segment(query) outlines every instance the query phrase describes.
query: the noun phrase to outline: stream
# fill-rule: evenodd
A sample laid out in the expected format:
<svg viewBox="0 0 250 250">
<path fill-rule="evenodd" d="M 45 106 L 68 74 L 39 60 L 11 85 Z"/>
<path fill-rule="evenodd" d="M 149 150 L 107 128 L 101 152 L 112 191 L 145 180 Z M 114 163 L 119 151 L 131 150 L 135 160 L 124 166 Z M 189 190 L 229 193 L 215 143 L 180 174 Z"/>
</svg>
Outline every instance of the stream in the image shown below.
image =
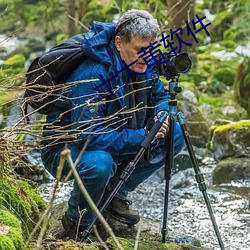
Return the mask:
<svg viewBox="0 0 250 250">
<path fill-rule="evenodd" d="M 249 198 L 250 188 L 250 180 L 244 180 L 234 181 L 228 184 L 212 185 L 212 171 L 216 164 L 212 158 L 207 157 L 203 159 L 200 167 L 204 177 L 207 188 L 207 192 L 220 233 L 226 250 L 250 250 L 250 202 Z M 168 224 L 169 232 L 173 232 L 176 237 L 190 237 L 198 239 L 203 247 L 207 247 L 216 250 L 220 249 L 217 238 L 214 232 L 213 227 L 202 193 L 197 186 L 193 168 L 189 168 L 174 173 L 170 181 L 170 188 L 168 208 Z M 162 226 L 162 221 L 164 210 L 165 181 L 162 177 L 162 171 L 158 171 L 145 182 L 137 188 L 136 192 L 131 193 L 129 197 L 133 202 L 132 208 L 138 210 L 141 216 L 146 218 L 159 227 L 159 233 Z M 72 186 L 72 182 L 68 182 L 61 187 L 58 192 L 55 203 L 59 203 L 68 199 Z M 49 201 L 54 182 L 43 184 L 39 187 L 42 197 L 47 201 Z"/>
</svg>

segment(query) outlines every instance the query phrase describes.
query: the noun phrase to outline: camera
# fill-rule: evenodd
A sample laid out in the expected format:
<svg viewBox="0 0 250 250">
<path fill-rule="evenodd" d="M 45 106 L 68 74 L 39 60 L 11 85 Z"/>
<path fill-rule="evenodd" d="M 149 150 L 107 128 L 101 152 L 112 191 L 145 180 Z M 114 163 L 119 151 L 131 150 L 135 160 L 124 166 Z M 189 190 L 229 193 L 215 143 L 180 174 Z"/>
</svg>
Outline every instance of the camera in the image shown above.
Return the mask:
<svg viewBox="0 0 250 250">
<path fill-rule="evenodd" d="M 156 64 L 156 68 L 157 72 L 160 76 L 162 76 L 166 77 L 167 80 L 169 80 L 180 75 L 182 73 L 188 73 L 191 68 L 192 64 L 192 62 L 188 54 L 187 53 L 183 53 L 176 55 L 174 54 L 176 53 L 170 53 L 164 52 L 163 54 L 164 56 L 168 61 L 164 63 L 159 62 Z"/>
</svg>

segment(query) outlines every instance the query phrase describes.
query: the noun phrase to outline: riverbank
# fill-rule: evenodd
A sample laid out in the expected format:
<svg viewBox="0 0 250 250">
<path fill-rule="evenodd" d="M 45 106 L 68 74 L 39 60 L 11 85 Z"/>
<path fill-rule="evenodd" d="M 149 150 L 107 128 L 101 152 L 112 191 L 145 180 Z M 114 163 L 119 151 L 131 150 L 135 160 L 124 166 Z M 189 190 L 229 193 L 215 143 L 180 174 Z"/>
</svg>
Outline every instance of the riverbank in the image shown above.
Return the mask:
<svg viewBox="0 0 250 250">
<path fill-rule="evenodd" d="M 215 166 L 215 161 L 211 158 L 203 158 L 201 170 L 204 175 L 205 181 L 208 188 L 207 191 L 224 244 L 227 250 L 245 250 L 249 249 L 250 243 L 249 233 L 250 227 L 249 223 L 250 217 L 249 203 L 247 194 L 250 190 L 250 180 L 233 182 L 221 185 L 212 185 L 212 172 Z M 195 237 L 201 241 L 202 246 L 216 250 L 220 250 L 203 197 L 197 186 L 192 168 L 188 168 L 173 175 L 170 184 L 169 217 L 168 226 L 171 232 L 183 239 L 184 236 L 189 237 Z M 162 224 L 162 220 L 164 204 L 164 198 L 165 182 L 162 178 L 159 172 L 150 178 L 134 192 L 129 195 L 133 203 L 133 208 L 138 210 L 141 216 L 151 221 L 158 229 L 159 235 Z M 57 204 L 67 200 L 69 197 L 72 186 L 72 182 L 64 184 L 59 190 L 55 201 Z M 42 196 L 48 201 L 50 198 L 50 194 L 54 182 L 41 185 L 39 189 Z"/>
</svg>

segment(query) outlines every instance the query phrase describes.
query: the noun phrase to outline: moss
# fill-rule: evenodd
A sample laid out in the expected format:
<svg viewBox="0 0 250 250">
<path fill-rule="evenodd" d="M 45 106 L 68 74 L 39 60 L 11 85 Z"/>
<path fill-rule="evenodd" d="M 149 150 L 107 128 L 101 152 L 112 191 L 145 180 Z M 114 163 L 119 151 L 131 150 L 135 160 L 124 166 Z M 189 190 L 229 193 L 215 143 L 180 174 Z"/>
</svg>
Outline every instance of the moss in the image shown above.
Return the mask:
<svg viewBox="0 0 250 250">
<path fill-rule="evenodd" d="M 197 247 L 193 245 L 178 243 L 171 242 L 163 243 L 161 241 L 149 240 L 139 240 L 138 249 L 141 250 L 153 250 L 151 249 L 158 250 L 196 250 L 203 249 L 205 250 L 205 248 L 199 247 Z M 134 248 L 135 242 L 133 239 L 129 239 L 119 238 L 118 239 L 124 250 L 133 250 Z M 110 237 L 106 242 L 107 242 L 113 245 L 113 241 Z"/>
<path fill-rule="evenodd" d="M 21 230 L 21 224 L 20 222 L 16 217 L 6 210 L 2 209 L 0 209 L 0 221 L 6 225 L 17 229 L 17 230 Z"/>
<path fill-rule="evenodd" d="M 224 125 L 215 125 L 211 127 L 210 134 L 211 139 L 210 142 L 210 146 L 209 146 L 211 150 L 214 150 L 214 145 L 215 137 L 217 141 L 220 141 L 220 144 L 226 144 L 229 152 L 234 152 L 234 148 L 235 146 L 234 144 L 238 142 L 247 144 L 250 140 L 250 133 L 245 132 L 250 129 L 250 121 L 248 120 L 244 120 L 242 121 L 234 122 Z M 230 140 L 230 136 L 228 136 L 228 135 L 233 132 L 234 134 L 234 140 L 232 143 Z"/>
<path fill-rule="evenodd" d="M 199 98 L 200 103 L 204 103 L 209 104 L 215 107 L 221 107 L 224 102 L 224 101 L 223 97 L 219 96 L 221 97 L 213 97 L 206 95 L 201 95 Z"/>
<path fill-rule="evenodd" d="M 211 28 L 212 26 L 212 30 L 210 34 L 212 40 L 220 41 L 224 39 L 223 38 L 224 31 L 230 28 L 232 22 L 234 17 L 232 16 L 235 15 L 231 12 L 227 10 L 225 10 L 217 13 L 215 19 L 214 18 Z M 230 40 L 232 39 L 227 39 Z"/>
<path fill-rule="evenodd" d="M 63 42 L 68 38 L 66 34 L 60 34 L 56 36 L 55 41 L 56 45 L 58 45 Z"/>
<path fill-rule="evenodd" d="M 235 44 L 234 42 L 230 43 L 230 41 L 225 41 L 223 42 L 214 42 L 205 46 L 201 46 L 197 48 L 197 62 L 196 67 L 193 67 L 188 75 L 189 77 L 193 77 L 193 80 L 198 87 L 201 92 L 206 93 L 217 95 L 223 93 L 227 90 L 226 86 L 232 86 L 234 82 L 235 77 L 235 73 L 238 67 L 240 57 L 236 55 L 230 60 L 221 60 L 220 56 L 216 56 L 211 52 L 219 51 L 223 51 L 228 52 L 234 50 Z"/>
<path fill-rule="evenodd" d="M 16 231 L 16 229 L 12 228 L 11 228 L 7 236 L 11 239 L 16 249 L 21 249 L 24 244 L 24 240 L 22 235 L 22 231 L 20 230 L 21 231 Z"/>
<path fill-rule="evenodd" d="M 53 239 L 47 240 L 45 239 L 43 244 L 44 248 L 41 249 L 51 249 L 70 250 L 83 250 L 81 249 L 88 250 L 94 250 L 103 249 L 103 247 L 100 247 L 100 243 L 98 242 L 94 242 L 90 244 L 83 243 L 79 242 L 76 242 L 72 240 L 67 240 Z M 29 249 L 35 250 L 35 249 L 39 250 L 42 248 L 38 248 L 35 242 L 33 242 L 29 245 Z"/>
<path fill-rule="evenodd" d="M 237 46 L 237 43 L 235 41 L 231 40 L 222 40 L 224 41 L 220 41 L 217 43 L 227 51 L 229 52 L 233 52 Z"/>
<path fill-rule="evenodd" d="M 25 238 L 27 238 L 28 234 L 34 227 L 35 223 L 39 220 L 40 216 L 40 211 L 45 209 L 46 205 L 45 201 L 41 198 L 36 190 L 30 185 L 26 182 L 22 180 L 15 180 L 8 176 L 1 176 L 4 177 L 0 179 L 0 204 L 13 213 L 21 222 L 23 233 Z"/>
<path fill-rule="evenodd" d="M 219 126 L 215 126 L 215 128 L 214 132 L 216 133 L 223 132 L 234 129 L 241 130 L 241 129 L 245 130 L 243 129 L 248 128 L 250 127 L 250 121 L 238 121 L 240 122 L 230 123 L 225 125 Z"/>
<path fill-rule="evenodd" d="M 0 223 L 4 225 L 5 226 L 9 226 L 8 233 L 5 235 L 0 235 L 0 249 L 21 249 L 23 245 L 24 242 L 22 234 L 21 224 L 19 220 L 12 214 L 9 211 L 1 209 L 0 212 Z"/>
<path fill-rule="evenodd" d="M 7 69 L 11 67 L 21 68 L 24 67 L 25 62 L 25 58 L 23 54 L 17 54 L 13 56 L 4 61 L 4 63 L 2 65 L 2 69 Z"/>
<path fill-rule="evenodd" d="M 237 71 L 237 75 L 235 79 L 235 86 L 234 84 L 235 91 L 235 95 L 240 105 L 246 109 L 249 115 L 250 115 L 250 104 L 249 100 L 250 90 L 250 59 L 248 58 L 246 58 L 239 66 Z"/>
<path fill-rule="evenodd" d="M 0 233 L 0 249 L 5 250 L 16 250 L 15 246 L 12 240 L 6 235 L 1 235 Z"/>
<path fill-rule="evenodd" d="M 246 44 L 248 43 L 244 41 L 248 41 L 248 37 L 246 35 L 246 29 L 244 27 L 240 29 L 240 28 L 235 25 L 231 25 L 229 29 L 226 29 L 223 33 L 223 40 L 231 40 L 237 42 L 238 42 L 242 45 Z"/>
<path fill-rule="evenodd" d="M 216 119 L 215 124 L 216 125 L 225 125 L 233 123 L 229 120 L 223 119 Z M 213 127 L 216 128 L 216 126 Z"/>
<path fill-rule="evenodd" d="M 7 84 L 9 86 L 18 86 L 22 84 L 24 82 L 25 78 L 25 71 L 26 73 L 25 66 L 25 56 L 22 54 L 17 54 L 13 56 L 4 61 L 1 65 L 0 84 L 3 85 Z"/>
<path fill-rule="evenodd" d="M 232 86 L 234 82 L 235 75 L 235 71 L 234 70 L 229 68 L 230 67 L 223 67 L 216 69 L 213 74 L 213 78 L 216 80 L 220 81 L 220 82 L 225 84 L 229 86 Z"/>
<path fill-rule="evenodd" d="M 242 107 L 240 105 L 237 101 L 235 97 L 233 92 L 229 90 L 224 93 L 220 95 L 209 95 L 206 93 L 199 93 L 198 97 L 200 105 L 205 104 L 211 105 L 213 108 L 211 113 L 207 114 L 207 118 L 213 121 L 220 118 L 223 119 L 227 119 L 233 121 L 237 121 L 242 120 L 250 118 L 249 117 L 246 110 Z M 232 109 L 231 113 L 230 110 L 225 114 L 227 105 L 228 106 L 233 108 Z M 232 112 L 234 109 L 236 111 Z"/>
</svg>

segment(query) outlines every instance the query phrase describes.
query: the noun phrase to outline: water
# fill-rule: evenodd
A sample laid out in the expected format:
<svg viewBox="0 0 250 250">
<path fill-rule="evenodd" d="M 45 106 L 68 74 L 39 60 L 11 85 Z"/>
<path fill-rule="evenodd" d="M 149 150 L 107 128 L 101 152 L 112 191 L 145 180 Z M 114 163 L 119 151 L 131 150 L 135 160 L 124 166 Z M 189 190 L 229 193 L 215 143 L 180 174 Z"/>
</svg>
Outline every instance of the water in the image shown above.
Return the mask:
<svg viewBox="0 0 250 250">
<path fill-rule="evenodd" d="M 202 164 L 201 170 L 203 173 L 207 187 L 207 191 L 216 221 L 226 250 L 250 250 L 250 205 L 249 200 L 250 184 L 250 180 L 233 182 L 229 184 L 225 184 L 216 186 L 212 185 L 211 173 L 215 165 L 212 159 L 206 158 Z M 171 234 L 185 236 L 195 237 L 201 241 L 202 246 L 216 250 L 220 249 L 216 236 L 214 232 L 211 220 L 204 201 L 202 193 L 198 189 L 194 176 L 194 170 L 190 168 L 173 175 L 170 183 L 171 187 L 169 195 L 168 213 L 168 227 Z M 133 201 L 133 208 L 138 210 L 141 216 L 147 218 L 159 227 L 159 232 L 162 225 L 162 220 L 164 208 L 164 198 L 165 182 L 160 176 L 158 172 L 154 176 L 138 187 L 136 192 L 131 193 L 130 197 Z M 72 186 L 72 181 L 59 188 L 55 202 L 58 203 L 69 198 L 70 193 Z M 48 201 L 50 198 L 53 187 L 53 183 L 40 185 L 41 195 Z"/>
<path fill-rule="evenodd" d="M 201 167 L 208 188 L 207 192 L 213 211 L 226 250 L 245 250 L 250 249 L 250 206 L 249 202 L 250 184 L 250 180 L 244 181 L 233 182 L 227 185 L 211 186 L 211 175 L 214 165 L 211 161 L 208 165 Z M 195 237 L 200 240 L 203 246 L 218 250 L 220 249 L 202 193 L 198 188 L 194 177 L 194 173 L 193 169 L 188 169 L 183 171 L 187 179 L 183 181 L 183 186 L 177 189 L 171 189 L 168 210 L 169 208 L 168 224 L 169 228 L 176 234 Z M 160 227 L 162 227 L 162 219 L 164 211 L 164 193 L 165 181 L 157 184 L 155 179 L 147 181 L 148 187 L 144 185 L 140 187 L 140 193 L 136 192 L 136 197 L 133 197 L 135 208 L 146 208 L 140 213 L 144 216 L 150 219 Z M 141 202 L 139 196 L 143 195 L 150 197 Z M 176 178 L 174 174 L 173 179 Z"/>
</svg>

